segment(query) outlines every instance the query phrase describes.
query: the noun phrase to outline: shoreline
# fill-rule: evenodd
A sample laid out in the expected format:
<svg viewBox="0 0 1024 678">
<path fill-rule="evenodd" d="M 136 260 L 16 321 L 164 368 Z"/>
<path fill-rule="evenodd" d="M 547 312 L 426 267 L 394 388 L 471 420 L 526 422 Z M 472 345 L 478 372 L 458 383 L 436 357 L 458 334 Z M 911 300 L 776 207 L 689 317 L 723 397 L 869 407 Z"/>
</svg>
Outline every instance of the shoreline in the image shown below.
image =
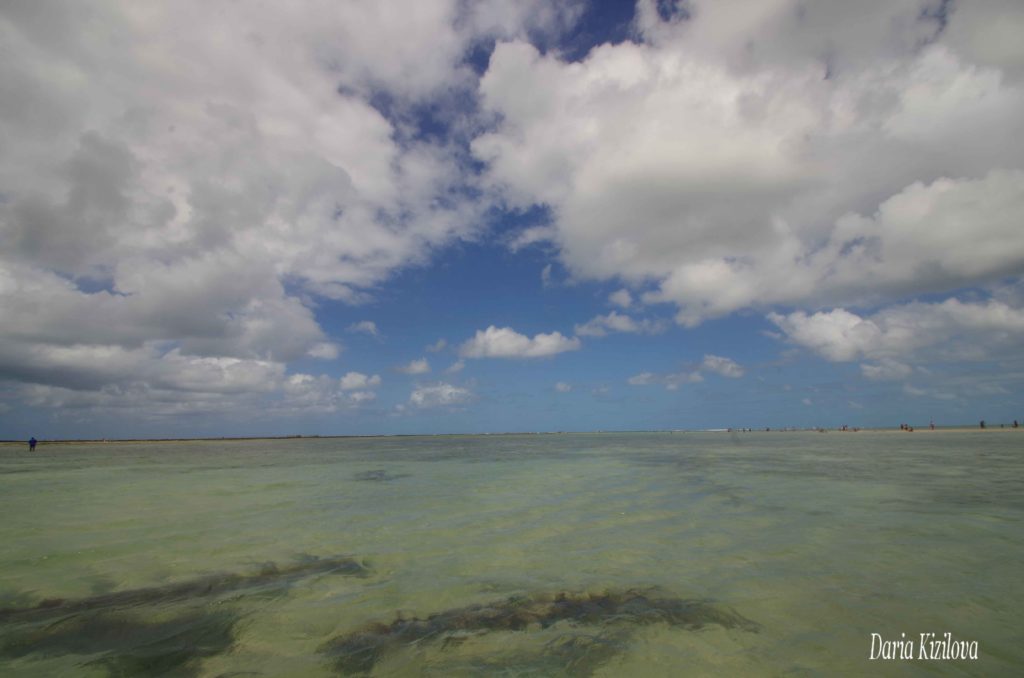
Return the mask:
<svg viewBox="0 0 1024 678">
<path fill-rule="evenodd" d="M 912 431 L 901 430 L 897 427 L 875 428 L 862 428 L 844 431 L 838 428 L 762 429 L 684 429 L 662 430 L 505 432 L 491 433 L 457 433 L 377 434 L 357 435 L 349 434 L 327 435 L 244 436 L 160 438 L 61 439 L 38 439 L 38 445 L 74 445 L 210 442 L 237 442 L 335 439 L 362 439 L 417 437 L 462 437 L 507 436 L 574 435 L 590 435 L 644 433 L 686 434 L 703 433 L 736 434 L 765 433 L 868 433 L 899 434 L 916 433 L 931 434 L 954 433 L 979 433 L 1024 431 L 1024 427 L 1014 428 L 1010 426 L 990 426 L 983 429 L 976 426 L 946 426 L 932 430 L 926 427 L 916 428 Z M 27 440 L 0 440 L 0 446 L 22 446 L 27 444 Z"/>
</svg>

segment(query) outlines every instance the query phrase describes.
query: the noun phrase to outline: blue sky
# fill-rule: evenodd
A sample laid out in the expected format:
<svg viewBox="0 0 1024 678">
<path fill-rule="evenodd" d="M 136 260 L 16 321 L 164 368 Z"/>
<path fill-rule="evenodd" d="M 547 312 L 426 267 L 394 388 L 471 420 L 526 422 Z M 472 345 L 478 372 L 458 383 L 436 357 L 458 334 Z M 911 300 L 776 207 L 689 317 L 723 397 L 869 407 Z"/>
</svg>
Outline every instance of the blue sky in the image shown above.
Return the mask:
<svg viewBox="0 0 1024 678">
<path fill-rule="evenodd" d="M 20 92 L 0 106 L 0 425 L 2 438 L 411 433 L 927 424 L 1022 419 L 1024 290 L 1024 50 L 1017 39 L 1024 17 L 1019 2 L 908 0 L 897 2 L 539 2 L 427 0 L 418 4 L 322 1 L 298 8 L 196 3 L 144 7 L 111 2 L 20 4 L 0 8 L 0 34 L 6 47 L 0 90 Z"/>
</svg>

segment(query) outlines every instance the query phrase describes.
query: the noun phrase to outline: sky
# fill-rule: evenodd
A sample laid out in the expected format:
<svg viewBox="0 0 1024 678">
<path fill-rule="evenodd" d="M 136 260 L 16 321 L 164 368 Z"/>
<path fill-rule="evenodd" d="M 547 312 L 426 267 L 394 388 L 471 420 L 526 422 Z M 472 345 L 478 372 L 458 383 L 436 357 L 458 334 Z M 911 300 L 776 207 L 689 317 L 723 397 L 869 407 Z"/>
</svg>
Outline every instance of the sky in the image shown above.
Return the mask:
<svg viewBox="0 0 1024 678">
<path fill-rule="evenodd" d="M 1008 423 L 1024 414 L 1024 2 L 1017 0 L 644 0 L 625 2 L 513 0 L 307 0 L 295 3 L 46 1 L 0 3 L 0 438 L 93 438 L 860 426 Z"/>
</svg>

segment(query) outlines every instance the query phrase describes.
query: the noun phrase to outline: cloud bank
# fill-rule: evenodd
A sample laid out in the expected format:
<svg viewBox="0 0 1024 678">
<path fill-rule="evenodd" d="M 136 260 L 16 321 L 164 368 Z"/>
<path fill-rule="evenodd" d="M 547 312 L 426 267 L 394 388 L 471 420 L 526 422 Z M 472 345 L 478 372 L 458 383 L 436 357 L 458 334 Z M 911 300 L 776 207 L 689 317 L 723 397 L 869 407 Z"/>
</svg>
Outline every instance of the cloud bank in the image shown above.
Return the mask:
<svg viewBox="0 0 1024 678">
<path fill-rule="evenodd" d="M 639 0 L 628 40 L 577 53 L 564 41 L 590 6 L 582 2 L 424 0 L 416 3 L 312 0 L 300 6 L 187 1 L 166 5 L 114 2 L 4 3 L 0 13 L 0 384 L 8 397 L 42 408 L 129 410 L 159 416 L 194 413 L 340 411 L 372 401 L 380 379 L 333 362 L 349 358 L 321 315 L 324 304 L 371 304 L 398 271 L 422 265 L 462 240 L 493 238 L 516 252 L 543 241 L 559 269 L 541 268 L 545 288 L 592 281 L 615 309 L 576 326 L 574 337 L 555 332 L 530 336 L 493 324 L 457 347 L 460 358 L 538 358 L 581 349 L 580 337 L 654 333 L 663 328 L 636 309 L 663 306 L 684 328 L 751 310 L 768 318 L 785 341 L 834 362 L 856 362 L 867 380 L 910 380 L 931 364 L 1009 359 L 1024 335 L 1019 281 L 1024 271 L 1024 5 L 1013 0 L 828 2 L 709 0 L 671 3 Z M 631 382 L 677 386 L 710 374 L 739 378 L 743 367 L 710 354 L 686 373 L 636 375 Z M 487 231 L 488 215 L 504 210 L 524 214 L 541 207 L 546 218 L 498 235 Z M 459 400 L 458 387 L 420 386 L 412 406 Z M 348 331 L 377 336 L 373 321 L 361 321 Z M 345 369 L 343 377 L 308 372 Z"/>
<path fill-rule="evenodd" d="M 196 403 L 246 389 L 274 388 L 279 397 L 309 396 L 312 382 L 282 380 L 288 365 L 306 355 L 325 360 L 337 359 L 340 347 L 329 340 L 315 315 L 317 298 L 363 304 L 396 269 L 427 261 L 436 250 L 472 232 L 484 206 L 463 192 L 475 180 L 465 172 L 465 151 L 447 139 L 420 139 L 408 125 L 410 107 L 474 90 L 476 77 L 463 58 L 482 41 L 556 35 L 579 15 L 578 5 L 491 1 L 467 6 L 453 0 L 433 0 L 405 5 L 369 2 L 337 3 L 315 0 L 300 7 L 196 2 L 159 6 L 112 2 L 14 3 L 0 7 L 0 139 L 4 148 L 0 171 L 0 379 L 37 395 L 48 387 L 81 392 L 76 399 L 135 407 L 150 394 L 156 411 L 169 392 Z M 376 335 L 373 322 L 361 322 L 351 330 Z M 392 104 L 385 112 L 372 97 L 385 95 Z"/>
<path fill-rule="evenodd" d="M 1024 204 L 1024 89 L 1018 76 L 1022 50 L 1002 41 L 977 62 L 982 43 L 965 35 L 1003 34 L 999 21 L 1021 22 L 1021 7 L 995 2 L 949 6 L 938 2 L 801 3 L 784 1 L 758 4 L 696 0 L 666 20 L 651 1 L 638 3 L 637 41 L 596 47 L 579 63 L 570 63 L 520 40 L 499 44 L 480 86 L 484 103 L 502 122 L 472 142 L 473 153 L 488 165 L 486 181 L 496 198 L 516 206 L 547 204 L 554 215 L 550 236 L 567 268 L 582 279 L 623 281 L 645 289 L 644 302 L 674 304 L 678 322 L 687 326 L 752 307 L 876 304 L 994 282 L 1024 271 L 1024 232 L 1018 219 Z"/>
</svg>

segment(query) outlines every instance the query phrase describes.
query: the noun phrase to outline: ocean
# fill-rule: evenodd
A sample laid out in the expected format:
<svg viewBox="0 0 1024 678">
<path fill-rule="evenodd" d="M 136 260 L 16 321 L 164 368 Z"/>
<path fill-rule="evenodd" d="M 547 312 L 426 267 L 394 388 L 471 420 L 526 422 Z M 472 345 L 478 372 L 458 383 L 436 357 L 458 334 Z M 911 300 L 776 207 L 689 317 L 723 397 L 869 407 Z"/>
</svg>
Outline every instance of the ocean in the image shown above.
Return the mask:
<svg viewBox="0 0 1024 678">
<path fill-rule="evenodd" d="M 0 445 L 0 676 L 643 676 L 1024 675 L 1024 436 L 1016 431 L 618 433 L 43 444 L 31 455 L 26 446 Z M 972 653 L 978 658 L 949 658 L 952 652 Z"/>
</svg>

